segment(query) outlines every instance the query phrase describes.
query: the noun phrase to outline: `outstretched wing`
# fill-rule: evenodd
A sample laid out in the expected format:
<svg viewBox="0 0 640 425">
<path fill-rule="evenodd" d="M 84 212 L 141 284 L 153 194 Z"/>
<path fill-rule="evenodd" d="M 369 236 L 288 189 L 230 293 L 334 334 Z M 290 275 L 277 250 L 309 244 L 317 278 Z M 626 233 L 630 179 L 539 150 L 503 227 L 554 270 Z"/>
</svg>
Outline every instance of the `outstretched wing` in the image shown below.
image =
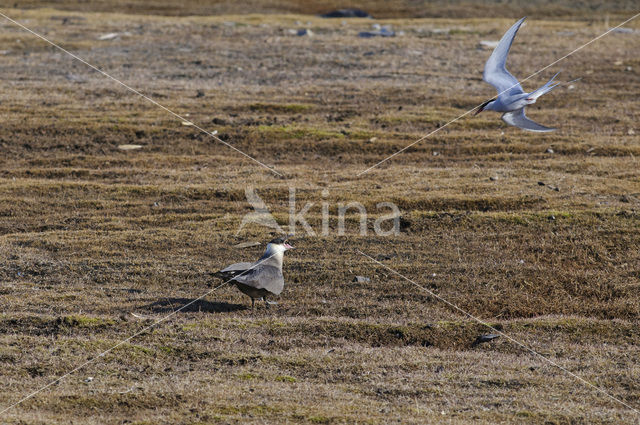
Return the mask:
<svg viewBox="0 0 640 425">
<path fill-rule="evenodd" d="M 547 132 L 554 131 L 555 128 L 546 127 L 535 122 L 526 117 L 524 110 L 524 107 L 520 109 L 512 112 L 508 112 L 502 115 L 502 120 L 508 124 L 514 126 L 518 127 L 525 130 L 536 132 Z"/>
<path fill-rule="evenodd" d="M 257 289 L 264 289 L 278 296 L 282 292 L 284 285 L 284 280 L 282 272 L 278 267 L 263 264 L 258 266 L 237 277 L 233 280 Z"/>
<path fill-rule="evenodd" d="M 522 18 L 511 27 L 504 35 L 486 63 L 483 72 L 483 80 L 496 88 L 499 94 L 514 95 L 524 93 L 523 89 L 517 79 L 506 70 L 506 60 L 514 38 L 518 30 L 526 18 Z"/>
</svg>

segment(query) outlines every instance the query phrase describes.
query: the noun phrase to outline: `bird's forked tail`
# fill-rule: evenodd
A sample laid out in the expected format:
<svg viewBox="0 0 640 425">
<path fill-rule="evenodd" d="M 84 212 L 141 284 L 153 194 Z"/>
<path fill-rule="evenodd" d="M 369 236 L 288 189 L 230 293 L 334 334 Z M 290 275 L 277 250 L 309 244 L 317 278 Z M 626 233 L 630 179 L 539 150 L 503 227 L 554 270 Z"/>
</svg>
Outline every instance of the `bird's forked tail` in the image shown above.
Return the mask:
<svg viewBox="0 0 640 425">
<path fill-rule="evenodd" d="M 528 100 L 532 100 L 534 101 L 541 96 L 549 92 L 562 83 L 557 83 L 553 84 L 556 77 L 559 73 L 558 72 L 544 85 L 529 94 L 527 97 Z"/>
</svg>

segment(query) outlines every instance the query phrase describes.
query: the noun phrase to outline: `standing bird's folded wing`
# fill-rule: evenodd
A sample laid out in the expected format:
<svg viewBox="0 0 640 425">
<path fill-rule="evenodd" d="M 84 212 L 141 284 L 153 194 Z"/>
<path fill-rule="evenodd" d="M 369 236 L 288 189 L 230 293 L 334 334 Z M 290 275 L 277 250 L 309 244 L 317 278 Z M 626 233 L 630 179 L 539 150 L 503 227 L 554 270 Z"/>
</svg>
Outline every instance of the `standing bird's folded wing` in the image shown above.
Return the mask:
<svg viewBox="0 0 640 425">
<path fill-rule="evenodd" d="M 503 121 L 510 125 L 518 127 L 525 130 L 536 132 L 548 132 L 553 131 L 556 129 L 541 125 L 533 121 L 526 117 L 524 110 L 524 107 L 520 109 L 512 112 L 508 112 L 502 115 Z"/>
<path fill-rule="evenodd" d="M 514 38 L 518 30 L 526 18 L 522 18 L 511 27 L 504 35 L 486 63 L 483 72 L 483 80 L 496 88 L 499 94 L 514 95 L 524 93 L 523 89 L 517 79 L 506 70 L 506 60 Z"/>
<path fill-rule="evenodd" d="M 251 268 L 255 264 L 250 262 L 242 262 L 240 263 L 236 263 L 229 266 L 215 273 L 214 276 L 224 280 L 229 280 L 245 272 Z"/>
<path fill-rule="evenodd" d="M 269 265 L 262 264 L 257 266 L 246 273 L 239 276 L 233 280 L 256 289 L 264 289 L 275 295 L 279 295 L 282 291 L 284 287 L 284 279 L 282 271 L 280 268 Z"/>
</svg>

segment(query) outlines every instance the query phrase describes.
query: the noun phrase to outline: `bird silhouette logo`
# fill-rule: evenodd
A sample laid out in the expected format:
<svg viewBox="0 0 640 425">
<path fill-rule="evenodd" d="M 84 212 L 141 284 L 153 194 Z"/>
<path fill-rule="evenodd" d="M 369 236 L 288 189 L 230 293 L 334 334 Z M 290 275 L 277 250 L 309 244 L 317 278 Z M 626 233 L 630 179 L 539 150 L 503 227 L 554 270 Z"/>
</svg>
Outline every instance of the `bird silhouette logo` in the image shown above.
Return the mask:
<svg viewBox="0 0 640 425">
<path fill-rule="evenodd" d="M 253 207 L 254 211 L 245 214 L 236 233 L 236 237 L 246 225 L 253 223 L 273 229 L 279 233 L 285 233 L 274 218 L 265 202 L 263 201 L 252 187 L 247 187 L 245 190 L 245 195 L 249 204 Z"/>
</svg>

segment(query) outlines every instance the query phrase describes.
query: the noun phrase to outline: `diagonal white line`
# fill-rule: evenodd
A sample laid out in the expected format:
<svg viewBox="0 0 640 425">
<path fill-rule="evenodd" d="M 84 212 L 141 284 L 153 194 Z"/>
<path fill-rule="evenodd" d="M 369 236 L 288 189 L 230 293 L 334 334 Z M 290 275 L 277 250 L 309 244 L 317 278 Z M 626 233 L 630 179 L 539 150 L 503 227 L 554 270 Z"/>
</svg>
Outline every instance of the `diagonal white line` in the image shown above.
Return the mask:
<svg viewBox="0 0 640 425">
<path fill-rule="evenodd" d="M 464 117 L 479 107 L 486 102 L 482 102 L 455 118 L 438 128 L 429 133 L 375 164 L 363 171 L 359 172 L 356 176 L 358 177 L 366 173 L 403 152 L 441 130 Z M 526 81 L 577 52 L 608 34 L 618 28 L 626 24 L 639 16 L 640 16 L 640 13 L 637 14 L 628 19 L 581 46 L 575 49 L 569 53 L 537 71 L 520 81 L 521 82 Z M 497 94 L 499 96 L 517 85 L 516 83 L 514 85 Z"/>
<path fill-rule="evenodd" d="M 274 254 L 257 262 L 253 266 L 239 274 L 217 286 L 209 291 L 167 315 L 157 320 L 153 323 L 97 355 L 52 381 L 48 384 L 31 393 L 9 406 L 0 411 L 0 416 L 14 407 L 31 398 L 72 374 L 83 368 L 97 359 L 104 356 L 118 347 L 126 343 L 159 324 L 166 321 L 177 313 L 219 289 L 239 276 L 243 275 L 256 267 L 265 261 L 271 258 Z"/>
<path fill-rule="evenodd" d="M 283 178 L 283 175 L 271 167 L 258 160 L 219 138 L 213 132 L 209 132 L 178 114 L 151 98 L 147 96 L 107 73 L 74 54 L 20 23 L 12 19 L 6 15 L 0 12 L 0 16 L 25 30 L 65 53 L 106 77 L 119 84 L 128 90 L 164 110 L 184 122 L 188 122 L 192 126 L 202 132 L 254 162 L 267 169 L 277 175 Z"/>
<path fill-rule="evenodd" d="M 469 313 L 420 284 L 389 267 L 383 263 L 366 254 L 359 250 L 357 250 L 358 253 L 376 263 L 396 275 L 420 288 L 439 300 L 461 313 L 479 323 L 485 326 L 531 353 L 570 375 L 586 385 L 596 390 L 602 394 L 632 410 L 640 416 L 640 411 L 621 400 L 613 396 L 599 387 L 591 383 L 563 367 L 557 363 L 537 352 L 528 346 L 505 333 L 497 329 L 481 319 Z"/>
</svg>

